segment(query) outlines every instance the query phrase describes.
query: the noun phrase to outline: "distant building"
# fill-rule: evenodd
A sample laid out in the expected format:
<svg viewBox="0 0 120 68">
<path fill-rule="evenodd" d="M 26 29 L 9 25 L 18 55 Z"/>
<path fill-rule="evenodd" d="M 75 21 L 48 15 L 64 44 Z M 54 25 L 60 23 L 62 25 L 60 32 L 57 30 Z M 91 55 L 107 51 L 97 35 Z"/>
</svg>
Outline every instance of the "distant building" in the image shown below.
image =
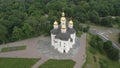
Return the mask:
<svg viewBox="0 0 120 68">
<path fill-rule="evenodd" d="M 65 14 L 66 13 L 62 12 L 62 16 L 60 20 L 60 26 L 57 21 L 54 22 L 53 27 L 54 27 L 51 31 L 51 45 L 55 47 L 55 49 L 56 49 L 61 53 L 68 53 L 71 47 L 72 49 L 73 47 L 73 46 L 75 43 L 76 32 L 74 28 L 73 27 L 73 22 L 71 19 L 68 23 L 66 20 Z"/>
</svg>

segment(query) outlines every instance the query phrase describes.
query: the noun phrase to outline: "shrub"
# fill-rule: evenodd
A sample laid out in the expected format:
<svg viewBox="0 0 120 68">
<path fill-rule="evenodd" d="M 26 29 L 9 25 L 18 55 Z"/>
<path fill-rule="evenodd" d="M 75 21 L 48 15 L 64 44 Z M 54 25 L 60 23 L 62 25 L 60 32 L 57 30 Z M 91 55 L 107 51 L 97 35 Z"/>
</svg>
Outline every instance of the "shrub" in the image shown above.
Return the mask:
<svg viewBox="0 0 120 68">
<path fill-rule="evenodd" d="M 120 32 L 119 35 L 118 41 L 120 44 Z"/>
<path fill-rule="evenodd" d="M 112 42 L 108 40 L 109 41 L 104 42 L 103 50 L 104 49 L 106 51 L 108 51 L 111 47 L 112 49 Z"/>
<path fill-rule="evenodd" d="M 99 49 L 100 51 L 103 50 L 103 45 L 104 43 L 102 39 L 97 35 L 96 36 L 92 36 L 91 38 L 90 45 L 95 48 Z"/>
<path fill-rule="evenodd" d="M 117 61 L 119 58 L 119 50 L 115 48 L 110 48 L 108 52 L 107 51 L 107 55 L 110 59 L 115 60 Z"/>
<path fill-rule="evenodd" d="M 113 47 L 112 44 L 112 42 L 110 41 L 106 41 L 104 44 L 104 48 L 103 46 L 104 50 L 109 58 L 113 60 L 118 60 L 119 58 L 119 50 L 118 49 Z"/>
</svg>

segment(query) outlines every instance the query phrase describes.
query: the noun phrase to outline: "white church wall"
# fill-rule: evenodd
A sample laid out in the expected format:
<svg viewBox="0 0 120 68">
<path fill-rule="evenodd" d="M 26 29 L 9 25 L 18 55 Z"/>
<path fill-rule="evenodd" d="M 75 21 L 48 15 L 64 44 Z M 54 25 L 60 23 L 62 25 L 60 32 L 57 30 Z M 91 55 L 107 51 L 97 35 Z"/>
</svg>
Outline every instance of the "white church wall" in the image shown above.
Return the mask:
<svg viewBox="0 0 120 68">
<path fill-rule="evenodd" d="M 74 33 L 75 34 L 71 34 L 71 38 L 73 39 L 73 43 L 71 44 L 75 44 L 75 40 L 76 34 Z"/>
<path fill-rule="evenodd" d="M 54 38 L 54 48 L 57 49 L 59 44 L 59 40 Z"/>
<path fill-rule="evenodd" d="M 68 46 L 65 46 L 65 50 L 67 54 L 70 49 L 70 46 L 68 45 L 68 41 L 66 44 Z"/>
<path fill-rule="evenodd" d="M 51 42 L 52 46 L 54 46 L 54 42 L 55 36 L 54 34 L 51 34 Z"/>
<path fill-rule="evenodd" d="M 69 47 L 72 48 L 72 43 L 74 43 L 70 41 L 70 40 L 69 38 L 68 43 Z"/>
<path fill-rule="evenodd" d="M 55 39 L 55 35 L 53 34 L 51 34 L 51 38 L 52 46 L 54 46 L 54 48 L 58 50 L 60 53 L 64 53 L 64 49 L 66 53 L 68 53 L 70 49 L 71 48 L 72 48 L 75 43 L 75 35 L 76 37 L 75 33 L 73 34 L 71 34 L 71 38 L 73 39 L 73 42 L 70 41 L 70 38 L 68 41 L 64 41 L 59 39 Z"/>
</svg>

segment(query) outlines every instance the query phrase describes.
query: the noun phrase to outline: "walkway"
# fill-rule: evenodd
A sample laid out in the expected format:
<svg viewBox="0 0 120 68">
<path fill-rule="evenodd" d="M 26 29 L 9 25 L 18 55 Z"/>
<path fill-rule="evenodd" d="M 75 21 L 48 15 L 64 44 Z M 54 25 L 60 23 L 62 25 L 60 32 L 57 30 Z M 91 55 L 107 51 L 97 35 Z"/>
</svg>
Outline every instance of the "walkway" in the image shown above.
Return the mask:
<svg viewBox="0 0 120 68">
<path fill-rule="evenodd" d="M 30 39 L 16 42 L 12 43 L 9 43 L 5 45 L 0 45 L 0 48 L 9 47 L 18 46 L 22 46 L 23 45 L 27 46 L 26 50 L 15 51 L 9 52 L 2 52 L 0 53 L 0 57 L 8 57 L 15 58 L 13 57 L 18 58 L 40 58 L 41 56 L 40 52 L 39 51 L 38 52 L 36 48 L 37 40 L 40 38 L 32 38 L 34 39 Z"/>
<path fill-rule="evenodd" d="M 48 60 L 48 58 L 44 58 L 42 57 L 37 63 L 32 66 L 32 68 L 37 68 Z"/>
<path fill-rule="evenodd" d="M 86 34 L 83 34 L 80 39 L 80 47 L 78 53 L 72 58 L 76 63 L 74 67 L 75 68 L 82 68 L 82 65 L 85 63 L 86 59 Z"/>
</svg>

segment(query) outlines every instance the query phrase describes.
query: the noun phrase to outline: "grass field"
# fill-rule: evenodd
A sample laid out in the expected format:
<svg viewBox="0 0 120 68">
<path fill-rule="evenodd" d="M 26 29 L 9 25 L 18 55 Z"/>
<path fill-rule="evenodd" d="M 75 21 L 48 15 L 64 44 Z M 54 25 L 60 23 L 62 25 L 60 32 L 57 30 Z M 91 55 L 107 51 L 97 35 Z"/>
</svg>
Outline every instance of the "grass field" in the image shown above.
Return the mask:
<svg viewBox="0 0 120 68">
<path fill-rule="evenodd" d="M 26 46 L 24 45 L 21 46 L 9 47 L 2 48 L 1 52 L 5 52 L 14 51 L 21 50 L 25 50 L 26 48 Z"/>
<path fill-rule="evenodd" d="M 74 61 L 70 60 L 55 60 L 51 59 L 49 60 L 39 67 L 40 68 L 73 68 L 73 67 L 75 63 Z"/>
<path fill-rule="evenodd" d="M 35 64 L 39 59 L 34 59 L 20 58 L 0 58 L 0 68 L 31 68 L 31 66 Z"/>
<path fill-rule="evenodd" d="M 102 54 L 97 50 L 93 48 L 87 43 L 87 58 L 85 64 L 84 63 L 83 68 L 120 68 L 120 63 L 116 61 L 113 61 L 108 58 L 107 58 L 105 54 Z M 91 40 L 90 39 L 90 35 L 87 35 L 87 41 Z"/>
</svg>

